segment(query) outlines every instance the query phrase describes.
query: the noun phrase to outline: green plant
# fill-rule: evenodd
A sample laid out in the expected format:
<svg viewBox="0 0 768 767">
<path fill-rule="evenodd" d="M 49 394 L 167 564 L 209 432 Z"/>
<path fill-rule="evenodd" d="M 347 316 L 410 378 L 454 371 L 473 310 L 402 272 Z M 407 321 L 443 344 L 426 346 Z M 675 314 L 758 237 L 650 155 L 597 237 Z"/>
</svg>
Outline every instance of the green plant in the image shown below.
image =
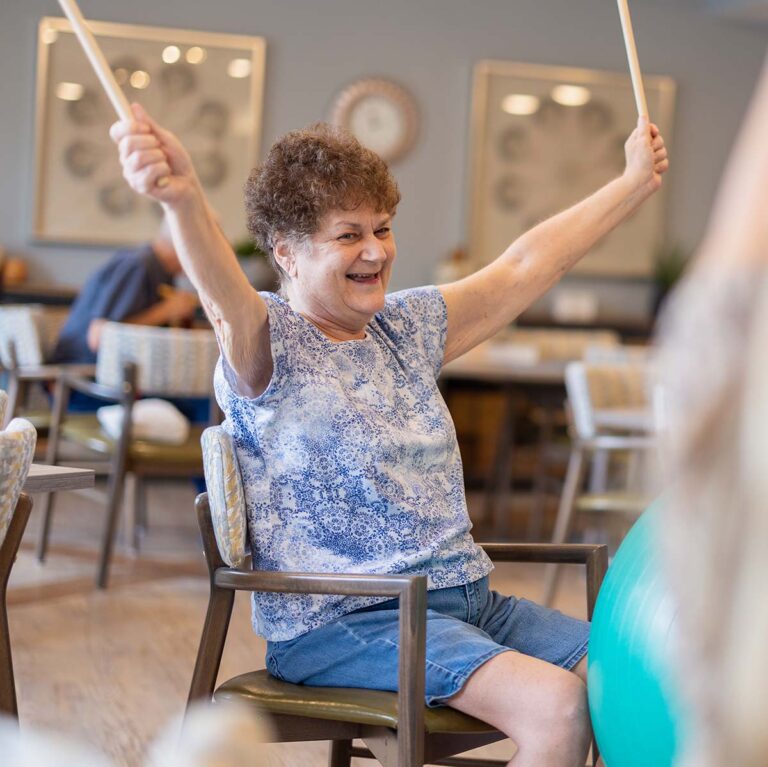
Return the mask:
<svg viewBox="0 0 768 767">
<path fill-rule="evenodd" d="M 656 252 L 654 274 L 654 280 L 661 291 L 665 293 L 670 290 L 684 272 L 688 262 L 690 252 L 679 243 L 668 243 L 660 246 Z"/>
<path fill-rule="evenodd" d="M 236 242 L 232 246 L 235 253 L 238 257 L 244 258 L 259 257 L 267 259 L 266 253 L 256 246 L 255 242 L 250 237 Z"/>
</svg>

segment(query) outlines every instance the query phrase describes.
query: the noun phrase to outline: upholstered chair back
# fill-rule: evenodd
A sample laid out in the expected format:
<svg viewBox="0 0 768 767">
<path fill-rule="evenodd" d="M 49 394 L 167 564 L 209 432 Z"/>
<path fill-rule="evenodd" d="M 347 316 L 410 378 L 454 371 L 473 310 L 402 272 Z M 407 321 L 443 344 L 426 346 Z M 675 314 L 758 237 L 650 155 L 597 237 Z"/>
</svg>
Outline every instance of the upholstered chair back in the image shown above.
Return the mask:
<svg viewBox="0 0 768 767">
<path fill-rule="evenodd" d="M 597 432 L 594 415 L 594 410 L 621 409 L 638 409 L 650 406 L 651 368 L 648 363 L 636 362 L 601 363 L 573 362 L 566 366 L 565 380 L 568 399 L 572 413 L 574 426 L 579 437 L 583 439 L 591 439 Z"/>
<path fill-rule="evenodd" d="M 219 352 L 213 331 L 153 327 L 112 322 L 106 322 L 103 328 L 98 351 L 96 378 L 99 383 L 111 386 L 119 386 L 123 379 L 125 363 L 132 362 L 136 364 L 138 376 L 137 386 L 142 395 L 154 394 L 164 396 L 193 397 L 206 397 L 211 395 L 213 386 L 213 375 Z"/>
<path fill-rule="evenodd" d="M 221 426 L 211 426 L 204 431 L 201 440 L 204 459 L 204 470 L 212 521 L 217 544 L 221 557 L 230 567 L 241 568 L 246 562 L 248 554 L 247 518 L 240 470 L 231 435 Z"/>
<path fill-rule="evenodd" d="M 37 434 L 32 424 L 25 420 L 17 418 L 12 420 L 6 428 L 0 432 L 0 545 L 3 542 L 33 457 Z M 4 416 L 7 403 L 7 396 L 5 392 L 0 391 L 0 422 Z"/>
<path fill-rule="evenodd" d="M 20 367 L 30 367 L 44 364 L 52 351 L 68 312 L 67 310 L 47 308 L 39 305 L 16 305 L 0 307 L 0 361 L 5 368 L 14 367 L 10 352 L 10 345 L 13 344 L 16 358 L 15 362 Z"/>
</svg>

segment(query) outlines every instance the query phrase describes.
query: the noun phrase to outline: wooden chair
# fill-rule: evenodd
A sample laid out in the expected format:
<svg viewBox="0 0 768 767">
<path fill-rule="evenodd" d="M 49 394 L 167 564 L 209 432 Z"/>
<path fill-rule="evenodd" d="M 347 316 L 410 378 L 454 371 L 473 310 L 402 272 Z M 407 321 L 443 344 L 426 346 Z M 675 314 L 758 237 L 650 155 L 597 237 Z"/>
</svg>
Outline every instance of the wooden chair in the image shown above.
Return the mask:
<svg viewBox="0 0 768 767">
<path fill-rule="evenodd" d="M 17 718 L 17 706 L 7 614 L 6 595 L 9 576 L 32 506 L 32 500 L 27 496 L 20 493 L 32 460 L 37 435 L 32 424 L 22 419 L 13 419 L 5 430 L 0 431 L 0 712 Z M 0 421 L 4 416 L 8 400 L 7 393 L 0 391 Z"/>
<path fill-rule="evenodd" d="M 31 394 L 36 386 L 55 382 L 64 372 L 74 373 L 82 376 L 93 375 L 95 366 L 82 364 L 62 365 L 50 365 L 48 361 L 68 312 L 64 309 L 31 304 L 4 306 L 0 307 L 0 366 L 6 377 L 6 387 L 9 399 L 6 415 L 7 421 L 18 415 L 30 421 L 36 428 L 40 437 L 46 436 L 50 426 L 50 407 L 35 405 L 29 402 Z"/>
<path fill-rule="evenodd" d="M 351 757 L 375 758 L 386 767 L 417 767 L 429 763 L 490 767 L 507 761 L 483 759 L 451 759 L 454 755 L 507 737 L 487 724 L 448 707 L 426 708 L 424 701 L 425 673 L 426 576 L 272 572 L 247 570 L 245 507 L 237 462 L 229 435 L 220 427 L 211 427 L 203 435 L 208 493 L 198 496 L 196 506 L 210 578 L 210 598 L 189 695 L 189 704 L 197 700 L 235 701 L 252 706 L 255 715 L 265 716 L 272 728 L 274 742 L 331 740 L 328 767 L 349 767 Z M 400 642 L 399 691 L 312 687 L 281 682 L 264 670 L 250 671 L 215 686 L 235 596 L 236 590 L 378 596 L 400 599 Z M 495 561 L 580 563 L 586 565 L 588 613 L 590 617 L 608 563 L 604 545 L 492 544 L 483 547 Z M 367 748 L 353 747 L 352 739 L 363 739 Z"/>
<path fill-rule="evenodd" d="M 126 474 L 134 477 L 133 545 L 138 548 L 140 526 L 146 525 L 146 479 L 152 477 L 202 477 L 203 464 L 200 438 L 204 425 L 193 425 L 185 442 L 179 445 L 132 438 L 132 419 L 134 402 L 141 395 L 169 398 L 210 398 L 211 420 L 217 420 L 218 411 L 212 392 L 213 373 L 218 357 L 218 348 L 213 331 L 163 328 L 108 322 L 103 327 L 98 355 L 95 381 L 72 375 L 62 375 L 57 384 L 47 458 L 47 463 L 56 464 L 60 459 L 63 443 L 74 444 L 109 462 L 106 515 L 97 574 L 97 586 L 106 587 Z M 70 393 L 73 389 L 108 403 L 117 403 L 123 405 L 122 424 L 119 439 L 114 439 L 104 432 L 95 413 L 66 413 Z M 38 560 L 43 561 L 46 555 L 54 506 L 54 494 L 49 494 L 45 502 L 43 523 L 38 546 Z"/>
<path fill-rule="evenodd" d="M 656 440 L 651 433 L 649 392 L 651 368 L 649 362 L 636 361 L 632 362 L 575 362 L 567 364 L 565 378 L 570 418 L 571 452 L 551 543 L 559 544 L 567 540 L 576 514 L 581 512 L 602 513 L 620 513 L 636 518 L 646 509 L 651 499 L 648 495 L 629 486 L 613 490 L 606 489 L 605 482 L 610 456 L 638 457 L 656 449 Z M 547 569 L 543 599 L 544 604 L 551 604 L 555 595 L 560 567 L 551 564 Z M 592 487 L 585 491 L 583 484 L 589 469 L 596 466 L 598 470 L 592 477 Z"/>
</svg>

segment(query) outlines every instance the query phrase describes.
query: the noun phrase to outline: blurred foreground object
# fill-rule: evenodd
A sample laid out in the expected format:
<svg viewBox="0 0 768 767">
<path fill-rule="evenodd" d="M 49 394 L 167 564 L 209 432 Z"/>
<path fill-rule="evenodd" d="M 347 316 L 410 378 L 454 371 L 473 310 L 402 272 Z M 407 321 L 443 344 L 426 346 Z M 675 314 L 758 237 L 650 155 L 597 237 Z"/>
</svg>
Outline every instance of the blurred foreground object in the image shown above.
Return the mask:
<svg viewBox="0 0 768 767">
<path fill-rule="evenodd" d="M 688 767 L 764 767 L 768 762 L 768 730 L 765 726 L 765 712 L 768 707 L 768 602 L 765 598 L 768 581 L 768 474 L 765 457 L 768 446 L 768 367 L 765 354 L 768 342 L 768 150 L 768 60 L 722 182 L 709 227 L 692 269 L 669 303 L 663 317 L 659 360 L 663 398 L 662 468 L 669 490 L 665 505 L 662 544 L 669 583 L 678 605 L 681 645 L 686 648 L 675 660 L 682 692 L 692 711 L 691 733 L 681 765 Z"/>
</svg>

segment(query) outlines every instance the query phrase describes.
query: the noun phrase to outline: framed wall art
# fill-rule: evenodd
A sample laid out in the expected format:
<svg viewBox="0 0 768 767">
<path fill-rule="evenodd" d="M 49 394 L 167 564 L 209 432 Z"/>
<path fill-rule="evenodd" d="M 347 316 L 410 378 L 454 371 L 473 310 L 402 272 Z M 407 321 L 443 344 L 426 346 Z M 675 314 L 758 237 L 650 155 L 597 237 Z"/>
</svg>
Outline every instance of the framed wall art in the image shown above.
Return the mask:
<svg viewBox="0 0 768 767">
<path fill-rule="evenodd" d="M 471 158 L 470 256 L 478 268 L 500 255 L 512 240 L 541 221 L 578 201 L 621 173 L 624 168 L 624 143 L 636 124 L 637 114 L 629 75 L 594 70 L 546 66 L 497 61 L 482 61 L 475 67 L 473 88 Z M 663 195 L 657 194 L 634 216 L 605 238 L 575 269 L 581 273 L 619 277 L 646 277 L 652 273 L 655 253 L 663 237 Z M 644 78 L 651 121 L 659 125 L 668 145 L 671 141 L 672 119 L 675 83 L 667 77 L 649 76 Z"/>
<path fill-rule="evenodd" d="M 189 151 L 207 195 L 229 239 L 238 239 L 244 231 L 243 184 L 256 159 L 260 138 L 265 49 L 264 38 L 101 22 L 88 22 L 129 101 L 139 101 L 160 124 L 177 134 Z M 67 20 L 48 16 L 39 23 L 36 126 L 36 183 L 33 232 L 38 240 L 106 245 L 130 244 L 148 240 L 157 228 L 160 214 L 159 206 L 131 191 L 122 178 L 116 150 L 109 137 L 109 126 L 117 119 Z"/>
</svg>

